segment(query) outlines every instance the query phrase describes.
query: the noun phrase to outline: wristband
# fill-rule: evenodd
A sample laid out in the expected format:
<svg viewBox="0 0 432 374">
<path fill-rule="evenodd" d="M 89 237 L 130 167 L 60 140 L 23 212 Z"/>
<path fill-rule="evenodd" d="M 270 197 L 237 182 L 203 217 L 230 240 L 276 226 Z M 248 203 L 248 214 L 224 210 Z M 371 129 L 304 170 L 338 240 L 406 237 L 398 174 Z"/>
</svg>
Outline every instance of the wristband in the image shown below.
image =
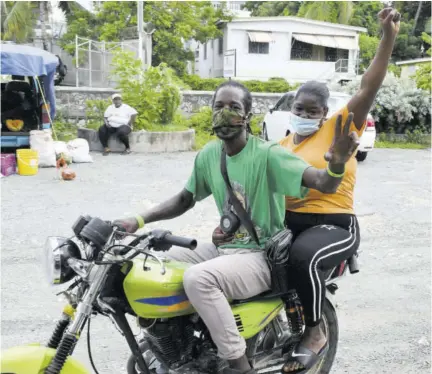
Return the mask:
<svg viewBox="0 0 432 374">
<path fill-rule="evenodd" d="M 345 172 L 345 170 L 343 173 L 339 174 L 337 174 L 331 171 L 328 164 L 327 163 L 327 168 L 326 168 L 328 175 L 332 176 L 330 177 L 338 178 L 342 178 L 344 176 Z"/>
<path fill-rule="evenodd" d="M 145 223 L 143 217 L 139 215 L 136 215 L 135 218 L 138 223 L 138 228 L 140 229 L 144 227 Z"/>
</svg>

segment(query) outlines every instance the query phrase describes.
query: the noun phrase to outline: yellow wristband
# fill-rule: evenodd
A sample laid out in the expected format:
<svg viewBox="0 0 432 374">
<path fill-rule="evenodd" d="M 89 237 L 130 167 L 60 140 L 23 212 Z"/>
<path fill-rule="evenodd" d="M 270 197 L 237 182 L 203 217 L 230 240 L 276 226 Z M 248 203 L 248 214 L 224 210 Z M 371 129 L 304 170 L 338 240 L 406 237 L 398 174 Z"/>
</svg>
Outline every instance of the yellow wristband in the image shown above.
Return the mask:
<svg viewBox="0 0 432 374">
<path fill-rule="evenodd" d="M 140 228 L 140 229 L 144 227 L 145 223 L 143 217 L 139 215 L 136 215 L 135 218 L 137 220 L 138 224 L 138 228 Z"/>
<path fill-rule="evenodd" d="M 329 176 L 330 175 L 331 177 L 338 178 L 342 178 L 344 176 L 345 172 L 341 173 L 342 174 L 337 174 L 331 171 L 329 167 L 329 166 L 328 164 L 326 169 Z"/>
</svg>

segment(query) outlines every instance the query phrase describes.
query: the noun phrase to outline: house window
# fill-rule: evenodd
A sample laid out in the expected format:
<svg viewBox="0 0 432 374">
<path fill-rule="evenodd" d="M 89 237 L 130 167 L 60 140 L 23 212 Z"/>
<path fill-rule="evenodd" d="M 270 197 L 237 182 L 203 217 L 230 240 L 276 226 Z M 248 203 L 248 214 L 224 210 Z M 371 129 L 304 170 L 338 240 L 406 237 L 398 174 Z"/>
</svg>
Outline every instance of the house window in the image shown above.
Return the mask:
<svg viewBox="0 0 432 374">
<path fill-rule="evenodd" d="M 198 59 L 199 59 L 199 51 L 198 47 L 195 51 L 195 58 Z"/>
<path fill-rule="evenodd" d="M 207 43 L 204 43 L 204 60 L 207 60 Z"/>
<path fill-rule="evenodd" d="M 348 50 L 340 49 L 335 48 L 325 47 L 325 61 L 334 62 L 335 62 L 341 59 L 348 59 L 349 57 L 349 52 Z"/>
<path fill-rule="evenodd" d="M 220 37 L 218 40 L 218 51 L 219 55 L 223 54 L 223 37 Z"/>
<path fill-rule="evenodd" d="M 253 42 L 249 41 L 249 54 L 269 54 L 269 43 Z"/>
<path fill-rule="evenodd" d="M 294 60 L 312 60 L 312 57 L 313 45 L 308 43 L 301 42 L 294 39 L 294 43 L 292 44 L 291 53 L 291 59 Z"/>
<path fill-rule="evenodd" d="M 325 50 L 325 61 L 332 62 L 336 62 L 338 59 L 337 53 L 337 49 L 336 48 L 326 47 Z"/>
</svg>

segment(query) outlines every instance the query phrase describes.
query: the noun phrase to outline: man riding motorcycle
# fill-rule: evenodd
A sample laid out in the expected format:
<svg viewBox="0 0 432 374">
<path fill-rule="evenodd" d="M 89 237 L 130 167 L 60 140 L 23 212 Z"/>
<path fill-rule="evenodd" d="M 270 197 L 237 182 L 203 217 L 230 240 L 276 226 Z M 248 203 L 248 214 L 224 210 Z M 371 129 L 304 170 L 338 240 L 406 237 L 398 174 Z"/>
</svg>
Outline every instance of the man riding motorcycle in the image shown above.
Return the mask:
<svg viewBox="0 0 432 374">
<path fill-rule="evenodd" d="M 234 194 L 252 219 L 257 237 L 253 238 L 243 224 L 238 224 L 231 240 L 217 247 L 213 244 L 200 244 L 194 252 L 174 247 L 169 253 L 169 258 L 194 264 L 184 273 L 184 287 L 189 300 L 207 326 L 221 358 L 227 360 L 230 366 L 223 373 L 257 373 L 251 366 L 245 354 L 246 345 L 239 333 L 228 300 L 249 298 L 271 289 L 271 275 L 263 248 L 269 238 L 284 229 L 285 207 L 285 196 L 303 198 L 310 188 L 326 193 L 334 193 L 341 182 L 340 170 L 353 154 L 359 143 L 356 132 L 348 133 L 353 118 L 350 113 L 343 127 L 339 116 L 335 132 L 334 144 L 329 151 L 331 160 L 324 169 L 316 169 L 277 144 L 263 141 L 247 133 L 251 115 L 252 99 L 250 92 L 239 82 L 229 81 L 218 86 L 212 102 L 213 118 L 213 128 L 219 140 L 208 143 L 196 157 L 193 171 L 184 189 L 172 198 L 141 215 L 116 221 L 116 225 L 122 226 L 131 234 L 148 223 L 178 217 L 193 207 L 196 201 L 200 201 L 212 194 L 222 218 L 230 223 L 238 218 L 239 209 L 233 209 L 233 198 L 229 195 L 220 168 L 222 155 L 226 155 L 226 167 Z"/>
</svg>

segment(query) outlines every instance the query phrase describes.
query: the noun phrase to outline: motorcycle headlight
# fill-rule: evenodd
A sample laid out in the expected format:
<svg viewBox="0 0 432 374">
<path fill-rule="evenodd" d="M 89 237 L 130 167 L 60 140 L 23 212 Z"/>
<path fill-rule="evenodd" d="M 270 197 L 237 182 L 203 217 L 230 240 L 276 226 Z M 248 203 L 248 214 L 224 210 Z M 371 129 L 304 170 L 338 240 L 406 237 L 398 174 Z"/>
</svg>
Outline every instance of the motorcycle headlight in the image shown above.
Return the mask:
<svg viewBox="0 0 432 374">
<path fill-rule="evenodd" d="M 46 242 L 43 257 L 43 265 L 49 283 L 53 285 L 62 284 L 69 281 L 75 276 L 75 271 L 68 265 L 68 260 L 74 258 L 81 259 L 81 254 L 78 246 L 76 243 L 69 239 L 61 237 L 49 237 Z"/>
</svg>

